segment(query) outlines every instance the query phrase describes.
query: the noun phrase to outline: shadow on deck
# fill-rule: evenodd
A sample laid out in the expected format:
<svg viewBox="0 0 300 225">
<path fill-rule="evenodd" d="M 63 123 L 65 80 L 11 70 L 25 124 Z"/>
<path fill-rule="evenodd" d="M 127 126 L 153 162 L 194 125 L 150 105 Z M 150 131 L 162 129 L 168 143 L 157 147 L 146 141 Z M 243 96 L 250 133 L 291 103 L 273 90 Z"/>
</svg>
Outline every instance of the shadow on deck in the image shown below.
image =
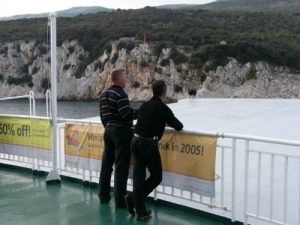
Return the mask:
<svg viewBox="0 0 300 225">
<path fill-rule="evenodd" d="M 79 182 L 75 182 L 69 179 L 63 180 L 61 184 L 46 185 L 44 176 L 33 175 L 31 170 L 0 164 L 0 212 L 1 224 L 10 225 L 41 225 L 65 225 L 69 224 L 96 225 L 103 225 L 114 224 L 118 225 L 127 224 L 143 224 L 186 225 L 193 224 L 202 225 L 219 225 L 232 224 L 229 220 L 224 218 L 215 216 L 188 208 L 160 201 L 149 200 L 148 204 L 154 214 L 150 220 L 141 222 L 137 221 L 127 213 L 126 209 L 116 209 L 113 200 L 107 205 L 99 204 L 98 195 L 98 184 L 94 188 L 86 187 Z"/>
</svg>

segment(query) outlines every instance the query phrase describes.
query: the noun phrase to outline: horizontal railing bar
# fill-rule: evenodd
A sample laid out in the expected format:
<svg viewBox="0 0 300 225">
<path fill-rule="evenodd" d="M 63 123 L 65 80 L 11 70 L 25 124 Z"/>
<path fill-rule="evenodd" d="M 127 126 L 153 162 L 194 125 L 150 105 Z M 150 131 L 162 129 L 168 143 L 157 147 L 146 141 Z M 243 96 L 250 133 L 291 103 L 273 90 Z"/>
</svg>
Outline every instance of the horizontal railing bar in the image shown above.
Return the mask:
<svg viewBox="0 0 300 225">
<path fill-rule="evenodd" d="M 232 146 L 221 145 L 217 144 L 217 147 L 220 148 L 228 149 L 232 149 Z"/>
<path fill-rule="evenodd" d="M 32 96 L 28 95 L 21 95 L 23 96 L 18 96 L 8 97 L 0 98 L 0 101 L 11 100 L 16 99 L 29 98 Z"/>
<path fill-rule="evenodd" d="M 4 114 L 3 114 L 0 114 L 0 117 L 4 117 L 17 118 L 22 118 L 37 119 L 45 120 L 49 120 L 52 118 L 47 117 L 37 116 L 21 115 Z"/>
<path fill-rule="evenodd" d="M 271 152 L 267 152 L 263 150 L 259 150 L 249 149 L 249 152 L 256 153 L 261 153 L 267 155 L 271 155 L 285 157 L 297 159 L 300 159 L 300 156 L 298 156 L 287 154 L 277 153 Z"/>
<path fill-rule="evenodd" d="M 225 133 L 220 137 L 229 138 L 233 138 L 245 140 L 249 140 L 253 141 L 262 142 L 272 143 L 286 145 L 300 146 L 300 141 L 291 140 L 287 139 L 278 139 L 274 138 L 262 137 L 246 135 L 240 135 L 232 133 Z"/>
<path fill-rule="evenodd" d="M 202 131 L 186 130 L 185 129 L 181 131 L 177 131 L 181 133 L 194 134 L 208 136 L 221 137 L 222 135 L 218 132 L 206 131 Z M 174 130 L 170 128 L 166 128 L 167 133 L 168 132 L 170 132 L 174 131 Z"/>
<path fill-rule="evenodd" d="M 184 201 L 188 201 L 198 203 L 202 205 L 214 208 L 219 209 L 230 212 L 231 210 L 231 209 L 226 207 L 214 204 L 206 203 L 208 202 L 199 201 L 192 199 L 183 198 L 179 196 L 175 195 L 173 195 L 170 193 L 163 192 L 159 191 L 156 192 L 160 195 L 162 195 L 169 196 L 174 198 L 174 200 L 179 199 Z"/>
<path fill-rule="evenodd" d="M 271 223 L 279 225 L 288 225 L 286 224 L 285 224 L 282 222 L 274 220 L 270 220 L 269 218 L 260 216 L 257 216 L 253 214 L 249 213 L 247 213 L 247 216 L 253 218 L 257 219 Z"/>
<path fill-rule="evenodd" d="M 87 123 L 92 124 L 90 123 L 96 124 L 100 124 L 100 125 L 102 124 L 101 121 L 90 120 L 84 119 L 73 119 L 61 118 L 57 118 L 57 121 L 60 122 L 67 122 L 82 123 Z"/>
<path fill-rule="evenodd" d="M 287 145 L 300 146 L 300 141 L 286 139 L 282 139 L 263 137 L 247 135 L 243 135 L 231 133 L 216 132 L 206 131 L 197 131 L 185 130 L 181 130 L 183 131 L 178 131 L 180 132 L 190 134 L 194 134 L 208 136 L 213 136 L 223 138 L 233 138 L 237 139 L 254 141 L 261 142 L 265 142 L 270 143 Z M 166 130 L 168 131 L 172 131 L 174 129 L 167 128 Z"/>
</svg>

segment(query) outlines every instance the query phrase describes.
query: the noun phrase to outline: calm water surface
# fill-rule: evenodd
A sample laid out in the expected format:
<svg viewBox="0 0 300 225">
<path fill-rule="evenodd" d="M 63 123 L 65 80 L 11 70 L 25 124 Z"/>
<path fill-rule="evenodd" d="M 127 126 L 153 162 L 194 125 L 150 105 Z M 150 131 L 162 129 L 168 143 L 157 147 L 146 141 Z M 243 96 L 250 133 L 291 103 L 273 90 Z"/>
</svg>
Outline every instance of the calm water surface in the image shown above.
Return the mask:
<svg viewBox="0 0 300 225">
<path fill-rule="evenodd" d="M 99 116 L 99 107 L 97 101 L 58 101 L 58 117 L 65 118 L 81 119 L 83 118 Z M 29 115 L 30 112 L 29 107 L 29 100 L 21 99 L 16 100 L 0 101 L 0 114 L 8 114 L 25 115 Z M 46 116 L 46 107 L 45 100 L 36 100 L 36 116 Z M 142 104 L 134 101 L 132 104 L 131 102 L 132 107 L 137 108 Z"/>
</svg>

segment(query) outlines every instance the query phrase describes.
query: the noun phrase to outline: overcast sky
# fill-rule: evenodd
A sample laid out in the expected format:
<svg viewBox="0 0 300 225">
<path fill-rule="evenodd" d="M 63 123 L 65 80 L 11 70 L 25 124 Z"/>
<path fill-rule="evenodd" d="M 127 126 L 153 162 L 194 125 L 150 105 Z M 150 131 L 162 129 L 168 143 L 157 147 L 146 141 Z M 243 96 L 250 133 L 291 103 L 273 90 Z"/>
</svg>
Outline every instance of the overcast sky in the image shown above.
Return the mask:
<svg viewBox="0 0 300 225">
<path fill-rule="evenodd" d="M 2 2 L 0 9 L 0 17 L 4 17 L 8 16 L 24 14 L 32 14 L 50 12 L 67 9 L 72 7 L 79 6 L 101 6 L 109 8 L 117 8 L 126 9 L 130 8 L 132 9 L 141 8 L 147 6 L 155 6 L 167 4 L 203 4 L 215 1 L 213 0 L 4 0 L 6 3 Z"/>
</svg>

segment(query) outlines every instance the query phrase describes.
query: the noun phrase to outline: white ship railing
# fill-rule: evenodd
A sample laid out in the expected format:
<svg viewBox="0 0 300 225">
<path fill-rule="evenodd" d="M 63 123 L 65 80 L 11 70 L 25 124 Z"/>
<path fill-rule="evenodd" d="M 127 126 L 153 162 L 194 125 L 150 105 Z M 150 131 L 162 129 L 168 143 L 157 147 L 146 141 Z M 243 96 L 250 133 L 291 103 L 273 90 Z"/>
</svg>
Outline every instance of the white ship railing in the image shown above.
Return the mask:
<svg viewBox="0 0 300 225">
<path fill-rule="evenodd" d="M 210 198 L 173 187 L 159 186 L 152 195 L 155 198 L 161 199 L 229 218 L 233 221 L 241 221 L 245 224 L 288 224 L 295 225 L 300 224 L 300 141 L 270 138 L 242 135 L 230 133 L 199 131 L 191 131 L 185 130 L 181 132 L 218 137 L 216 164 L 216 194 L 215 198 Z M 73 177 L 80 179 L 86 184 L 98 183 L 99 175 L 99 171 L 95 171 L 65 166 L 64 145 L 64 127 L 66 123 L 79 124 L 101 124 L 101 121 L 68 119 L 59 118 L 58 120 L 57 141 L 58 139 L 57 147 L 59 150 L 57 155 L 58 169 L 61 175 Z M 14 164 L 17 162 L 23 166 L 31 167 L 35 171 L 50 171 L 52 167 L 52 162 L 38 159 L 32 159 L 6 154 L 0 154 L 0 159 L 2 163 Z M 132 191 L 132 180 L 128 180 L 128 189 Z M 21 116 L 9 115 L 13 117 L 28 118 L 28 116 Z M 33 118 L 50 119 L 46 117 L 30 117 Z"/>
<path fill-rule="evenodd" d="M 7 97 L 0 98 L 0 101 L 5 101 L 19 99 L 24 99 L 28 98 L 29 100 L 29 104 L 30 116 L 34 116 L 36 115 L 35 100 L 34 93 L 35 92 L 31 91 L 30 90 L 29 95 L 23 95 L 19 96 Z"/>
<path fill-rule="evenodd" d="M 51 117 L 51 91 L 49 90 L 47 90 L 45 95 L 46 97 L 46 115 L 47 117 Z"/>
</svg>

